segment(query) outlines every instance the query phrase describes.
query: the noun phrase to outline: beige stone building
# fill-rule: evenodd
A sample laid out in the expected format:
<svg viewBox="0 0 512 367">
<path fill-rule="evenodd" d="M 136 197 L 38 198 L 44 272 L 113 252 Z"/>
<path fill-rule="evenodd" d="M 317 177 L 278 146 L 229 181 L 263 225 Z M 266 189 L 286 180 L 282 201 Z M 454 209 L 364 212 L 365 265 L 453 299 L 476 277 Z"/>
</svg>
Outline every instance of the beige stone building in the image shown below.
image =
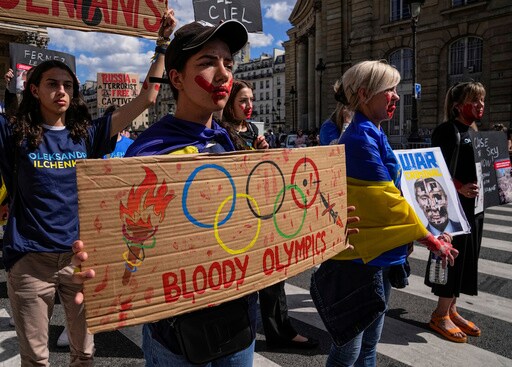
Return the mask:
<svg viewBox="0 0 512 367">
<path fill-rule="evenodd" d="M 288 32 L 289 40 L 285 44 L 286 56 L 286 104 L 288 113 L 286 119 L 288 128 L 318 128 L 323 120 L 327 119 L 335 107 L 332 85 L 352 65 L 364 59 L 385 59 L 398 68 L 402 76 L 402 81 L 398 89 L 401 99 L 394 119 L 383 125 L 393 146 L 405 146 L 411 131 L 411 113 L 413 90 L 413 80 L 412 71 L 413 61 L 411 16 L 405 0 L 298 0 L 290 17 L 292 27 Z M 480 127 L 487 128 L 496 123 L 503 123 L 509 127 L 512 120 L 512 65 L 509 61 L 512 57 L 512 40 L 510 27 L 512 23 L 512 3 L 508 0 L 426 0 L 422 6 L 417 22 L 416 61 L 416 82 L 421 84 L 421 97 L 417 100 L 419 134 L 428 141 L 430 131 L 443 120 L 443 107 L 445 94 L 450 85 L 461 80 L 477 80 L 482 82 L 487 89 L 486 108 Z M 325 66 L 325 71 L 318 67 L 321 58 Z"/>
</svg>

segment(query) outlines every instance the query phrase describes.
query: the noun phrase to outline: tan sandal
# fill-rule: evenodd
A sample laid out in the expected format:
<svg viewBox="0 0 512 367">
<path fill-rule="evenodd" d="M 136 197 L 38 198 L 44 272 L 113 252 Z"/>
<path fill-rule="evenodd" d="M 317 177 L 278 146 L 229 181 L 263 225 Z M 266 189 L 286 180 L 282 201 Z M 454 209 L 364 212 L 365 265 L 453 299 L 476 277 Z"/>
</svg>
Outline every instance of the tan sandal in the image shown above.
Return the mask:
<svg viewBox="0 0 512 367">
<path fill-rule="evenodd" d="M 455 342 L 459 343 L 463 343 L 467 342 L 467 337 L 463 331 L 458 327 L 447 329 L 441 326 L 443 321 L 450 320 L 450 316 L 432 316 L 429 323 L 429 327 L 449 340 Z M 464 335 L 462 338 L 455 335 L 458 333 L 460 333 Z"/>
<path fill-rule="evenodd" d="M 449 315 L 449 316 L 453 323 L 459 327 L 465 334 L 472 336 L 477 337 L 481 335 L 481 330 L 472 322 L 463 318 L 458 312 L 454 312 Z"/>
</svg>

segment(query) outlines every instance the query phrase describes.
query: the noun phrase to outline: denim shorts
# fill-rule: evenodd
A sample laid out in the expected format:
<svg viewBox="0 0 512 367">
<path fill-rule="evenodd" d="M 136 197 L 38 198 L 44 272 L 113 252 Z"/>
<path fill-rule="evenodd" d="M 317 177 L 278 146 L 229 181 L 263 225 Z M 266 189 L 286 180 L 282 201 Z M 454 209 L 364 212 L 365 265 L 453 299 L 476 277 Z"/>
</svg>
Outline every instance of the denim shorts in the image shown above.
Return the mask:
<svg viewBox="0 0 512 367">
<path fill-rule="evenodd" d="M 311 281 L 310 293 L 317 309 L 324 323 L 334 342 L 337 346 L 342 346 L 355 337 L 364 330 L 386 311 L 386 303 L 383 283 L 382 268 L 349 261 L 337 260 L 326 260 L 312 276 Z"/>
</svg>

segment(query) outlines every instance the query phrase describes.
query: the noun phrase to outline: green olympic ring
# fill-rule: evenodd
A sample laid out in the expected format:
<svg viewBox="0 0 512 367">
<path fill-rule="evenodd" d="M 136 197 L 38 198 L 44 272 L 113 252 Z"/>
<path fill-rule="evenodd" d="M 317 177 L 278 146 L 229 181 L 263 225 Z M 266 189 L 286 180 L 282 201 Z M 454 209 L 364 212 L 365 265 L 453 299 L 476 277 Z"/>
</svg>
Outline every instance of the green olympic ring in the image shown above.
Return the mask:
<svg viewBox="0 0 512 367">
<path fill-rule="evenodd" d="M 274 206 L 274 211 L 273 220 L 275 228 L 279 235 L 284 238 L 290 239 L 296 236 L 301 230 L 305 222 L 307 211 L 307 207 L 308 206 L 304 205 L 302 221 L 297 231 L 292 234 L 288 235 L 281 231 L 277 224 L 276 215 L 277 208 L 280 196 L 284 194 L 286 189 L 293 189 L 297 190 L 300 194 L 305 205 L 307 201 L 306 197 L 303 191 L 295 184 L 290 184 L 285 187 L 281 189 L 276 197 L 276 200 Z"/>
</svg>

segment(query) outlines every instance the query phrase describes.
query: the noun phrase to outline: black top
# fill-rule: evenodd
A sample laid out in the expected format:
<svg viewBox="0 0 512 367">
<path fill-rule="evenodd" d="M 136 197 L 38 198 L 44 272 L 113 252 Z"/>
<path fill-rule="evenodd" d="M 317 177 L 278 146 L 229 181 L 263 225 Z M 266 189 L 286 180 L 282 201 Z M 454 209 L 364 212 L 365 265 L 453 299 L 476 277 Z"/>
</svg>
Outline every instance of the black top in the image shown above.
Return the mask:
<svg viewBox="0 0 512 367">
<path fill-rule="evenodd" d="M 472 142 L 468 132 L 470 127 L 456 120 L 451 120 L 437 126 L 433 132 L 432 137 L 432 147 L 440 147 L 446 163 L 449 168 L 453 178 L 458 181 L 463 185 L 468 183 L 477 182 L 477 178 L 476 171 L 474 154 Z M 460 200 L 466 214 L 472 217 L 474 213 L 474 207 L 475 199 L 466 197 L 459 194 Z M 450 167 L 453 155 L 457 153 L 458 148 L 458 153 L 456 161 L 454 165 L 454 169 Z"/>
</svg>

